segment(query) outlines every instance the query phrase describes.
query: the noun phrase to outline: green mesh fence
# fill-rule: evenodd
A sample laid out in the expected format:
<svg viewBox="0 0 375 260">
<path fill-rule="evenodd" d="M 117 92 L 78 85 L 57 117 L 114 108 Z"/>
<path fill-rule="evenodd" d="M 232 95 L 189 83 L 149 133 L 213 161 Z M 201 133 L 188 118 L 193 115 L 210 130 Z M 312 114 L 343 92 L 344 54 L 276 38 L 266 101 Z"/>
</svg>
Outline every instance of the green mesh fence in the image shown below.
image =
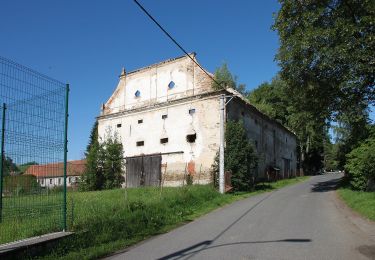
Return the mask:
<svg viewBox="0 0 375 260">
<path fill-rule="evenodd" d="M 0 244 L 30 237 L 63 230 L 66 226 L 66 187 L 64 175 L 66 162 L 66 142 L 67 104 L 68 86 L 58 81 L 43 75 L 7 59 L 0 57 L 0 127 L 1 139 L 0 144 L 2 148 L 0 171 Z"/>
</svg>

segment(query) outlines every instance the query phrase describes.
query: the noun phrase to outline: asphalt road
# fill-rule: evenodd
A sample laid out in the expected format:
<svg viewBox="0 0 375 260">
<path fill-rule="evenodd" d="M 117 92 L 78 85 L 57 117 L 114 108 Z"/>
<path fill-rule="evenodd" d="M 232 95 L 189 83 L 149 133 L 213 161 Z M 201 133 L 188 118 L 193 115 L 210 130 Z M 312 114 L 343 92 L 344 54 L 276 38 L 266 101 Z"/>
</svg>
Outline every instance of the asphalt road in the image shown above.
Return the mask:
<svg viewBox="0 0 375 260">
<path fill-rule="evenodd" d="M 315 176 L 305 182 L 290 186 L 274 192 L 263 194 L 240 201 L 212 212 L 190 223 L 165 234 L 153 238 L 128 249 L 124 252 L 113 255 L 110 259 L 223 259 L 346 259 L 350 260 L 375 259 L 375 229 L 374 224 L 363 220 L 341 205 L 333 190 L 337 181 L 342 176 L 338 174 L 328 174 L 330 175 Z"/>
</svg>

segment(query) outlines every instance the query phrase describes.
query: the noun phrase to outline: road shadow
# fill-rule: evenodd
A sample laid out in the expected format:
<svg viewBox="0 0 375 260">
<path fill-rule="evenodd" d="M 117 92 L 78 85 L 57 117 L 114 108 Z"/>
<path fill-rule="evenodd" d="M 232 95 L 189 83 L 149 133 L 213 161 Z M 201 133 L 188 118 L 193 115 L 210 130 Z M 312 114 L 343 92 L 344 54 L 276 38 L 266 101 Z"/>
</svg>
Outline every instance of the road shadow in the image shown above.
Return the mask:
<svg viewBox="0 0 375 260">
<path fill-rule="evenodd" d="M 335 190 L 339 188 L 341 181 L 342 183 L 342 178 L 338 178 L 336 179 L 325 181 L 319 182 L 313 185 L 313 186 L 311 189 L 312 192 L 327 192 Z"/>
<path fill-rule="evenodd" d="M 282 242 L 298 242 L 296 243 L 305 242 L 311 242 L 311 239 L 306 239 L 292 238 L 279 240 L 261 241 L 255 241 L 243 242 L 231 243 L 216 245 L 211 245 L 222 236 L 230 229 L 242 219 L 251 212 L 258 206 L 270 197 L 274 193 L 271 192 L 248 209 L 240 216 L 225 228 L 217 235 L 211 240 L 206 240 L 198 243 L 160 258 L 157 260 L 178 259 L 185 257 L 185 259 L 189 259 L 193 257 L 200 252 L 206 250 L 219 247 L 243 244 L 269 243 Z"/>
<path fill-rule="evenodd" d="M 158 260 L 163 260 L 180 259 L 180 258 L 188 256 L 188 258 L 200 252 L 211 249 L 216 248 L 228 246 L 239 245 L 253 244 L 272 243 L 278 243 L 282 242 L 287 243 L 308 243 L 313 241 L 311 239 L 297 238 L 290 238 L 286 239 L 277 240 L 255 241 L 246 241 L 242 242 L 228 243 L 209 246 L 215 241 L 213 240 L 206 240 L 191 246 L 175 252 L 165 256 L 157 259 Z"/>
</svg>

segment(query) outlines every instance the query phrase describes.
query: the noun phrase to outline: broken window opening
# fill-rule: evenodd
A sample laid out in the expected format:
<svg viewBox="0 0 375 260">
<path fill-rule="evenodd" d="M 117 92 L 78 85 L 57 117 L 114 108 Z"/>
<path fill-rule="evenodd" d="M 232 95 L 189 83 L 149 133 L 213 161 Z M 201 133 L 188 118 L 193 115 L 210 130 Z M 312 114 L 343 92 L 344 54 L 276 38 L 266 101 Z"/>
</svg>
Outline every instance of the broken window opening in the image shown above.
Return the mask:
<svg viewBox="0 0 375 260">
<path fill-rule="evenodd" d="M 165 144 L 168 143 L 168 138 L 161 138 L 160 141 L 161 144 Z"/>
<path fill-rule="evenodd" d="M 137 143 L 136 141 L 136 146 L 144 146 L 144 141 L 138 141 Z"/>
<path fill-rule="evenodd" d="M 186 138 L 187 142 L 192 143 L 194 143 L 196 139 L 196 134 L 190 134 L 186 136 Z"/>
<path fill-rule="evenodd" d="M 167 116 L 169 115 L 165 114 L 163 116 L 162 114 L 162 119 L 165 119 L 169 117 Z"/>
<path fill-rule="evenodd" d="M 192 115 L 197 111 L 193 108 L 194 109 L 189 109 L 189 114 Z"/>
<path fill-rule="evenodd" d="M 138 120 L 138 124 L 142 124 L 143 123 L 143 119 L 139 119 L 141 120 Z"/>
<path fill-rule="evenodd" d="M 135 95 L 136 98 L 140 97 L 141 93 L 139 90 L 137 90 L 134 95 Z"/>
<path fill-rule="evenodd" d="M 117 124 L 117 128 L 121 128 L 122 124 Z"/>
</svg>

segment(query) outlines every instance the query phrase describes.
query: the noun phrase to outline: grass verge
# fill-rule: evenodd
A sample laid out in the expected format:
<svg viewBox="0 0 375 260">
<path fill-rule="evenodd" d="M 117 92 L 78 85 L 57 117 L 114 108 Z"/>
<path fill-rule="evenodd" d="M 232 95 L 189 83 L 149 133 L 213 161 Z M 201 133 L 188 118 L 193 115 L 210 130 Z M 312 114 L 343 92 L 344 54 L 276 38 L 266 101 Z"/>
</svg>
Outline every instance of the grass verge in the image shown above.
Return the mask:
<svg viewBox="0 0 375 260">
<path fill-rule="evenodd" d="M 348 188 L 340 188 L 337 192 L 344 202 L 351 208 L 366 218 L 375 221 L 375 192 L 354 191 Z"/>
<path fill-rule="evenodd" d="M 209 185 L 204 186 L 196 185 L 179 188 L 164 188 L 161 194 L 160 188 L 152 188 L 122 189 L 92 192 L 71 192 L 68 196 L 68 211 L 70 222 L 69 229 L 75 232 L 75 235 L 61 240 L 58 246 L 45 252 L 41 258 L 48 259 L 93 259 L 107 255 L 112 252 L 125 248 L 151 236 L 163 233 L 192 220 L 226 204 L 261 193 L 281 188 L 304 180 L 309 177 L 300 177 L 293 179 L 282 180 L 274 183 L 258 185 L 254 191 L 221 195 Z"/>
</svg>

